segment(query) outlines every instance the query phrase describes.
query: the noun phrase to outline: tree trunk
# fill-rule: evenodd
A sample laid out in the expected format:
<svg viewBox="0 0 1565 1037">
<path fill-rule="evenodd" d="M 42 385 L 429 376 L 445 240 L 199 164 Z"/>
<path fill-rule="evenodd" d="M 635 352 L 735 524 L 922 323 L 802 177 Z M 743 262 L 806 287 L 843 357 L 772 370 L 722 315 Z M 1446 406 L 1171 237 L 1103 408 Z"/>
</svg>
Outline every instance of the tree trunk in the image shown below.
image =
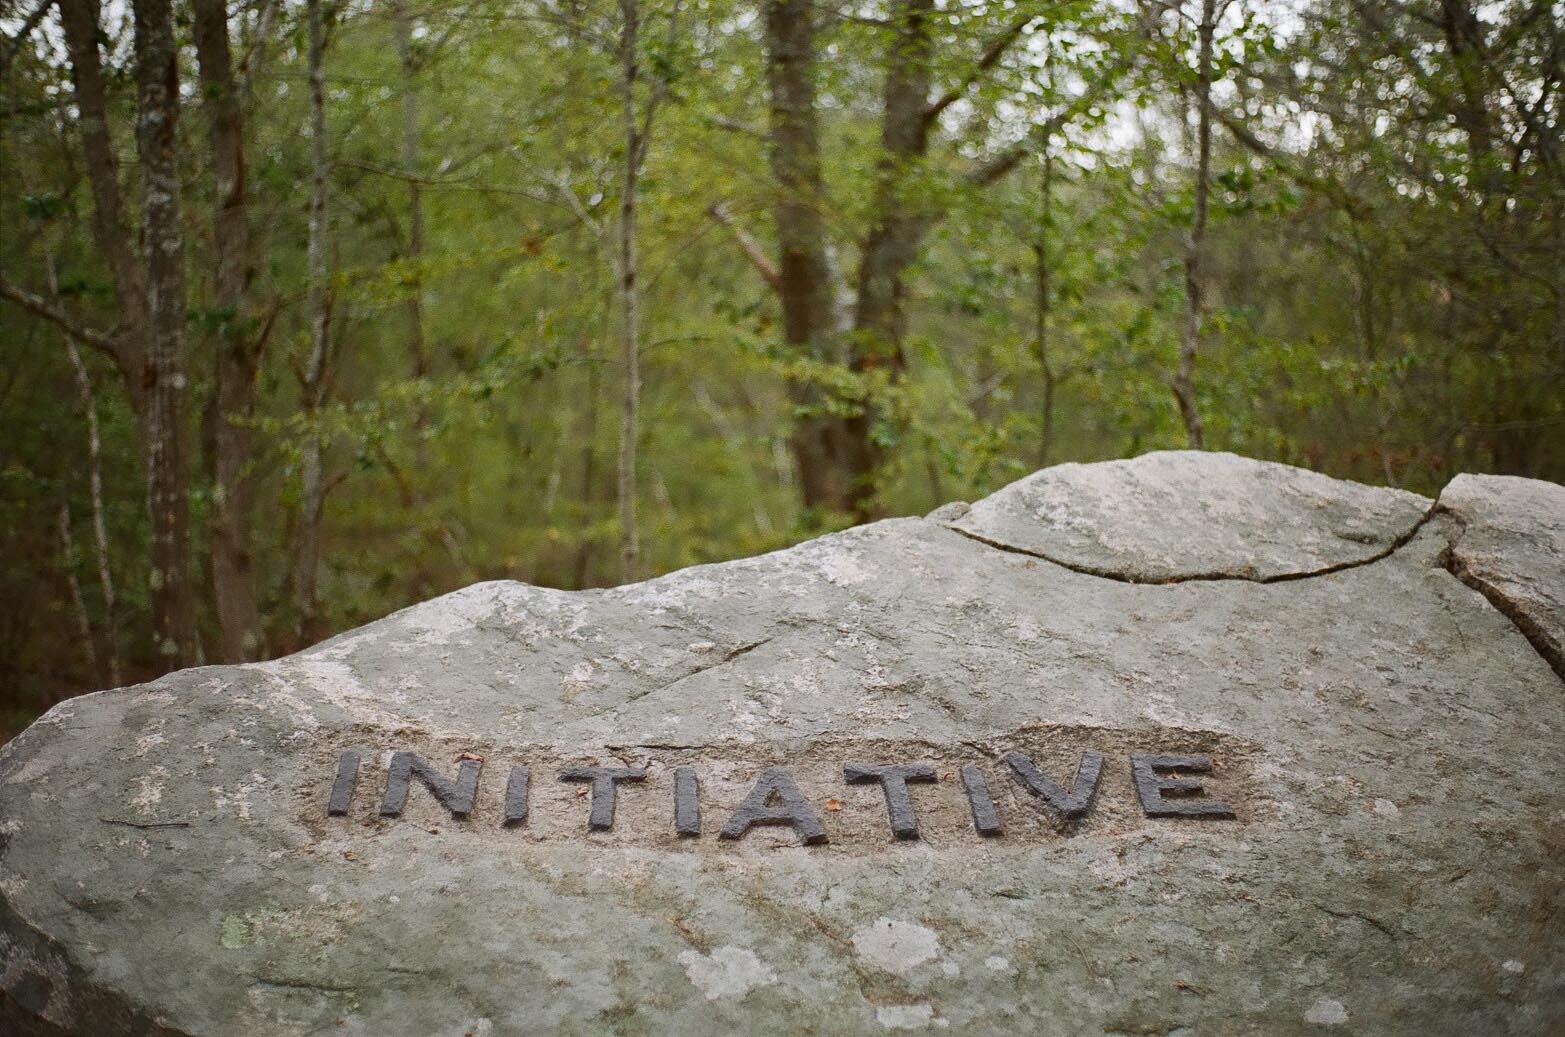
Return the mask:
<svg viewBox="0 0 1565 1037">
<path fill-rule="evenodd" d="M 887 24 L 892 34 L 883 96 L 881 154 L 871 206 L 870 228 L 859 243 L 860 265 L 850 317 L 839 319 L 834 263 L 816 200 L 821 197 L 814 86 L 810 73 L 813 62 L 813 12 L 817 5 L 796 0 L 770 0 L 764 5 L 768 74 L 772 105 L 771 153 L 780 192 L 776 219 L 782 258 L 776 286 L 782 299 L 786 334 L 791 345 L 812 344 L 818 358 L 836 360 L 839 333 L 850 369 L 868 377 L 881 370 L 893 384 L 904 370 L 904 280 L 922 241 L 940 215 L 926 205 L 910 204 L 902 191 L 909 174 L 919 170 L 940 115 L 1000 60 L 1033 19 L 1020 17 L 987 47 L 967 79 L 931 105 L 930 100 L 932 47 L 929 23 L 935 12 L 933 0 L 893 0 Z M 862 521 L 874 516 L 875 477 L 884 457 L 875 429 L 880 420 L 875 399 L 865 396 L 855 417 L 819 417 L 817 430 L 802 422 L 790 442 L 799 466 L 806 504 L 822 500 Z M 999 181 L 1028 151 L 1015 146 L 969 173 L 968 182 L 981 188 Z M 795 403 L 813 403 L 818 395 L 795 396 Z M 1083 110 L 1096 90 L 1077 101 Z"/>
<path fill-rule="evenodd" d="M 904 279 L 930 221 L 927 213 L 911 208 L 901 191 L 908 174 L 915 171 L 927 149 L 930 121 L 927 117 L 931 79 L 931 45 L 928 22 L 933 10 L 933 0 L 897 0 L 892 9 L 892 37 L 883 96 L 880 162 L 873 195 L 871 227 L 860 245 L 860 262 L 854 322 L 856 351 L 850 366 L 862 375 L 885 369 L 894 381 L 905 368 L 903 341 L 905 332 Z M 873 517 L 874 479 L 885 453 L 873 433 L 879 417 L 873 400 L 865 399 L 860 413 L 847 421 L 847 459 L 850 509 L 859 522 Z"/>
<path fill-rule="evenodd" d="M 600 380 L 600 368 L 591 346 L 584 343 L 583 354 L 586 361 L 586 396 L 580 433 L 581 468 L 580 498 L 584 517 L 578 528 L 583 531 L 591 526 L 594 504 L 597 496 L 596 444 Z M 573 565 L 574 589 L 586 588 L 594 546 L 591 537 L 583 535 L 577 547 Z"/>
<path fill-rule="evenodd" d="M 1043 143 L 1040 183 L 1040 214 L 1034 246 L 1035 264 L 1035 348 L 1041 371 L 1043 391 L 1040 444 L 1040 467 L 1048 465 L 1054 442 L 1054 406 L 1057 381 L 1050 352 L 1049 323 L 1051 308 L 1051 291 L 1049 237 L 1052 229 L 1053 157 L 1047 136 Z"/>
<path fill-rule="evenodd" d="M 78 635 L 93 681 L 100 679 L 94 636 L 76 572 L 77 562 L 69 504 L 62 497 L 57 514 L 57 527 L 61 543 L 62 555 L 61 566 L 77 627 Z"/>
<path fill-rule="evenodd" d="M 88 477 L 93 526 L 95 556 L 104 610 L 105 644 L 107 658 L 109 687 L 119 687 L 122 682 L 118 643 L 119 636 L 115 586 L 112 575 L 102 487 L 101 439 L 96 408 L 95 395 L 89 373 L 73 338 L 67 334 L 62 336 L 74 373 L 88 434 Z M 45 250 L 51 299 L 57 307 L 60 302 L 57 274 L 52 251 Z"/>
<path fill-rule="evenodd" d="M 1493 165 L 1494 136 L 1484 72 L 1484 31 L 1476 13 L 1466 0 L 1440 0 L 1440 24 L 1461 88 L 1454 105 L 1454 117 L 1467 139 L 1469 156 L 1471 183 L 1486 195 L 1498 191 L 1503 181 L 1503 171 Z"/>
<path fill-rule="evenodd" d="M 66 336 L 65 343 L 74 369 L 88 429 L 89 468 L 88 473 L 93 526 L 95 555 L 104 609 L 105 643 L 108 666 L 109 687 L 119 687 L 122 682 L 118 643 L 119 632 L 115 589 L 111 568 L 102 487 L 101 464 L 101 442 L 94 395 L 86 367 L 73 341 Z"/>
<path fill-rule="evenodd" d="M 308 239 L 307 303 L 310 322 L 310 348 L 302 384 L 303 405 L 310 421 L 301 456 L 301 493 L 294 576 L 294 589 L 298 642 L 302 645 L 312 643 L 322 635 L 318 583 L 320 532 L 325 493 L 323 470 L 324 438 L 316 422 L 324 397 L 330 326 L 330 306 L 326 260 L 328 163 L 325 112 L 323 63 L 325 43 L 321 0 L 307 0 L 309 89 L 311 121 L 311 190 Z"/>
<path fill-rule="evenodd" d="M 172 666 L 194 665 L 199 656 L 190 568 L 189 485 L 185 448 L 184 403 L 186 384 L 184 340 L 185 299 L 183 245 L 177 161 L 178 57 L 170 0 L 133 0 L 134 43 L 138 104 L 136 135 L 143 187 L 143 245 L 147 284 L 147 337 L 141 372 L 142 404 L 139 415 L 146 461 L 147 494 L 152 523 L 152 604 L 157 649 Z"/>
<path fill-rule="evenodd" d="M 250 472 L 254 451 L 250 419 L 254 416 L 260 346 L 246 298 L 253 275 L 247 205 L 247 186 L 241 90 L 234 75 L 225 0 L 192 0 L 195 43 L 208 122 L 209 160 L 214 183 L 213 256 L 214 301 L 221 316 L 215 340 L 215 410 L 213 434 L 216 482 L 210 541 L 213 595 L 220 629 L 223 662 L 252 661 L 265 655 L 258 608 L 252 536 L 253 488 Z"/>
<path fill-rule="evenodd" d="M 637 232 L 639 177 L 644 143 L 638 126 L 636 92 L 639 75 L 639 0 L 619 0 L 622 19 L 620 42 L 621 84 L 625 150 L 619 226 L 619 257 L 617 266 L 621 307 L 621 357 L 624 375 L 618 466 L 618 496 L 620 527 L 620 582 L 629 583 L 638 578 L 640 549 L 637 522 L 637 454 L 639 427 L 640 370 L 640 304 L 638 276 Z"/>
<path fill-rule="evenodd" d="M 141 262 L 125 227 L 125 209 L 113 143 L 109 133 L 96 8 L 90 0 L 60 0 L 61 18 L 70 58 L 84 156 L 93 197 L 93 236 L 114 278 L 121 329 L 114 355 L 129 390 L 143 456 L 152 541 L 150 581 L 156 648 L 172 667 L 192 664 L 199 655 L 189 560 L 189 481 L 185 453 L 184 402 L 185 395 L 183 230 L 180 222 L 177 159 L 178 67 L 169 0 L 138 0 L 133 4 L 135 77 L 137 85 L 136 143 L 143 190 Z"/>
<path fill-rule="evenodd" d="M 1208 208 L 1211 137 L 1211 104 L 1212 60 L 1216 15 L 1216 0 L 1202 0 L 1202 14 L 1198 29 L 1198 70 L 1195 89 L 1197 104 L 1197 148 L 1193 213 L 1184 251 L 1184 272 L 1185 300 L 1178 365 L 1171 384 L 1191 449 L 1204 449 L 1204 426 L 1195 401 L 1194 372 L 1205 309 L 1203 266 Z"/>
<path fill-rule="evenodd" d="M 99 47 L 100 29 L 95 0 L 59 0 L 60 15 L 70 59 L 72 83 L 79 115 L 78 128 L 93 202 L 92 225 L 94 241 L 108 266 L 114 283 L 124 344 L 115 358 L 127 384 L 133 405 L 139 412 L 143 390 L 141 364 L 147 324 L 145 279 L 125 223 L 125 209 L 116 154 L 109 128 L 104 81 Z"/>
<path fill-rule="evenodd" d="M 407 295 L 408 342 L 412 375 L 416 380 L 425 377 L 429 371 L 425 344 L 421 268 L 424 249 L 424 220 L 419 173 L 418 101 L 415 82 L 416 69 L 412 38 L 413 18 L 406 0 L 393 0 L 392 10 L 402 77 L 401 104 L 402 128 L 401 163 L 408 189 L 408 209 L 409 229 L 405 256 L 408 266 L 406 285 Z M 418 423 L 421 428 L 426 422 L 421 412 Z"/>
<path fill-rule="evenodd" d="M 814 5 L 808 0 L 769 0 L 764 9 L 767 74 L 771 103 L 769 143 L 770 161 L 778 192 L 774 212 L 780 256 L 776 280 L 786 343 L 811 360 L 830 362 L 836 351 L 831 272 L 827 252 L 827 233 L 820 207 L 823 195 L 814 76 Z M 821 413 L 822 395 L 817 385 L 801 378 L 790 385 L 791 402 L 800 413 L 790 430 L 789 445 L 798 470 L 804 508 L 849 511 L 848 481 L 839 457 L 840 423 Z"/>
</svg>

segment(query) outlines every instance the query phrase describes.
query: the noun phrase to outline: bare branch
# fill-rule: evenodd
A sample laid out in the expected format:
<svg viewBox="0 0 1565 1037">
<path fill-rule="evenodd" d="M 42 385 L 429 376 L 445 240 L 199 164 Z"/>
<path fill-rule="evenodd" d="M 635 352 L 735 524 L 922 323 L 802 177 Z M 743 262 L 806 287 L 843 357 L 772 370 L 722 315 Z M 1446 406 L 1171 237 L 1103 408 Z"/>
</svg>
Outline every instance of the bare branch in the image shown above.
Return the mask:
<svg viewBox="0 0 1565 1037">
<path fill-rule="evenodd" d="M 724 203 L 718 202 L 708 207 L 708 213 L 715 222 L 729 230 L 765 282 L 775 291 L 781 291 L 782 283 L 780 270 L 757 241 L 744 230 L 733 217 Z"/>
<path fill-rule="evenodd" d="M 604 237 L 605 232 L 600 221 L 593 218 L 583 205 L 568 181 L 564 175 L 560 174 L 551 182 L 558 193 L 562 196 L 577 219 L 600 240 Z"/>
<path fill-rule="evenodd" d="M 239 66 L 241 85 L 241 95 L 247 105 L 253 96 L 254 81 L 258 70 L 264 60 L 266 47 L 271 37 L 271 27 L 278 4 L 273 0 L 258 0 L 256 11 L 256 25 L 254 38 L 247 47 Z"/>
<path fill-rule="evenodd" d="M 1230 113 L 1215 109 L 1213 114 L 1239 144 L 1269 162 L 1287 178 L 1302 188 L 1315 192 L 1329 199 L 1350 216 L 1355 218 L 1364 214 L 1364 205 L 1360 200 L 1337 184 L 1299 168 L 1290 157 L 1264 143 L 1239 120 Z"/>
<path fill-rule="evenodd" d="M 8 299 L 29 313 L 52 324 L 74 339 L 109 356 L 117 362 L 122 362 L 122 342 L 116 335 L 106 334 L 79 324 L 41 297 L 0 278 L 0 298 Z"/>
<path fill-rule="evenodd" d="M 14 35 L 0 43 L 0 73 L 4 72 L 34 30 L 53 5 L 56 0 L 41 0 L 26 17 Z"/>
<path fill-rule="evenodd" d="M 649 148 L 654 118 L 659 107 L 668 95 L 670 83 L 667 75 L 660 75 L 654 82 L 643 113 L 642 123 L 636 137 L 636 153 L 633 157 L 639 168 Z M 678 26 L 683 7 L 683 0 L 677 0 L 669 16 L 669 26 L 666 46 L 669 54 L 673 54 L 678 36 Z"/>
<path fill-rule="evenodd" d="M 922 123 L 926 132 L 947 108 L 962 98 L 971 87 L 996 64 L 1013 43 L 1018 39 L 1033 20 L 1034 16 L 1026 15 L 1017 19 L 987 47 L 976 64 L 958 85 L 954 86 L 928 107 L 922 115 Z"/>
<path fill-rule="evenodd" d="M 715 128 L 750 137 L 763 142 L 768 140 L 767 134 L 762 130 L 726 116 L 714 114 L 705 115 L 705 121 Z"/>
<path fill-rule="evenodd" d="M 146 276 L 126 224 L 126 205 L 109 121 L 106 84 L 100 52 L 100 28 L 97 5 L 90 0 L 58 0 L 60 20 L 69 53 L 75 101 L 80 115 L 76 121 L 93 201 L 92 227 L 94 240 L 114 279 L 121 325 L 139 330 L 147 321 Z"/>
<path fill-rule="evenodd" d="M 1067 105 L 1042 123 L 1035 125 L 1023 139 L 970 170 L 965 178 L 970 185 L 984 187 L 992 185 L 1005 177 L 1027 156 L 1041 150 L 1052 136 L 1096 104 L 1118 73 L 1129 64 L 1129 60 L 1122 57 Z"/>
</svg>

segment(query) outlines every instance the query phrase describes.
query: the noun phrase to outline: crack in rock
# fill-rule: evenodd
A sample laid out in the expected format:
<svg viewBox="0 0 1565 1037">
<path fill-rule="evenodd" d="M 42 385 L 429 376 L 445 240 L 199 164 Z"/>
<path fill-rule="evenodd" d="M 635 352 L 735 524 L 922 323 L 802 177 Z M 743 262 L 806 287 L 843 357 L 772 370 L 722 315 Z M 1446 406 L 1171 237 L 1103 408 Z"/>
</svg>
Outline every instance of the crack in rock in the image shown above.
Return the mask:
<svg viewBox="0 0 1565 1037">
<path fill-rule="evenodd" d="M 1039 559 L 1076 573 L 1136 585 L 1159 586 L 1193 582 L 1217 582 L 1228 581 L 1269 584 L 1316 578 L 1373 564 L 1387 559 L 1409 543 L 1437 512 L 1438 501 L 1430 505 L 1421 517 L 1387 546 L 1371 556 L 1332 564 L 1308 570 L 1262 575 L 1227 573 L 1196 573 L 1157 577 L 1137 575 L 1111 569 L 1070 562 L 1037 550 L 1020 547 L 990 538 L 948 522 L 936 522 L 940 527 L 992 548 Z"/>
<path fill-rule="evenodd" d="M 1507 594 L 1504 586 L 1477 573 L 1457 552 L 1458 536 L 1441 555 L 1442 567 L 1465 585 L 1482 595 L 1489 604 L 1508 619 L 1561 680 L 1565 683 L 1565 653 L 1551 636 L 1542 619 L 1530 613 L 1521 601 Z"/>
<path fill-rule="evenodd" d="M 667 691 L 683 682 L 699 675 L 724 666 L 772 641 L 774 637 L 768 636 L 733 648 L 718 659 L 697 666 L 673 680 L 660 685 L 631 695 L 619 703 L 593 714 L 594 717 L 622 708 L 649 696 Z"/>
<path fill-rule="evenodd" d="M 1261 462 L 1221 452 L 1167 451 L 1123 461 L 1057 465 L 1024 478 L 965 508 L 956 504 L 932 511 L 929 518 L 992 546 L 1018 550 L 1095 575 L 1149 585 L 1195 579 L 1243 578 L 1258 582 L 1317 575 L 1379 559 L 1413 534 L 1433 505 L 1427 498 L 1398 489 L 1368 486 L 1285 465 Z"/>
<path fill-rule="evenodd" d="M 1514 477 L 1463 474 L 1454 478 L 1442 492 L 1437 506 L 1456 524 L 1441 562 L 1448 572 L 1481 595 L 1513 624 L 1560 679 L 1565 682 L 1565 486 Z"/>
</svg>

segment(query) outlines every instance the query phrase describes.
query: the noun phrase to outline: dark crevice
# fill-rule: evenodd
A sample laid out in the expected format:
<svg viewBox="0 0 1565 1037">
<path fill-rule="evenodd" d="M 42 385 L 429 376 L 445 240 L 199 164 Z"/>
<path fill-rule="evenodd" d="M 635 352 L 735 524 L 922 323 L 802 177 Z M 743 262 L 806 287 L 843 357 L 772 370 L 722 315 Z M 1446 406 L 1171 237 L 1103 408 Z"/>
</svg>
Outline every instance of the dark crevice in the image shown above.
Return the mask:
<svg viewBox="0 0 1565 1037">
<path fill-rule="evenodd" d="M 1036 558 L 1077 573 L 1137 585 L 1168 585 L 1189 582 L 1214 582 L 1229 581 L 1268 584 L 1315 578 L 1376 563 L 1388 557 L 1407 544 L 1435 514 L 1439 506 L 1438 499 L 1413 525 L 1388 546 L 1369 557 L 1342 562 L 1306 571 L 1265 576 L 1206 573 L 1164 577 L 1140 577 L 1104 568 L 1067 562 L 1040 552 L 1019 547 L 992 539 L 947 523 L 936 523 L 942 527 L 971 540 L 999 550 Z"/>
<path fill-rule="evenodd" d="M 1389 557 L 1412 540 L 1436 514 L 1442 513 L 1457 524 L 1458 530 L 1439 557 L 1441 566 L 1462 583 L 1481 594 L 1489 604 L 1510 621 L 1557 676 L 1565 682 L 1565 656 L 1547 638 L 1540 620 L 1530 615 L 1491 581 L 1471 571 L 1457 554 L 1456 546 L 1460 541 L 1464 524 L 1458 515 L 1442 507 L 1438 496 L 1422 517 L 1386 548 L 1367 558 L 1339 563 L 1307 571 L 1263 577 L 1223 574 L 1202 574 L 1157 578 L 1138 577 L 1107 569 L 1067 562 L 1040 552 L 1001 542 L 944 522 L 935 522 L 941 527 L 968 539 L 998 550 L 1039 559 L 1073 572 L 1134 585 L 1168 585 L 1189 582 L 1210 582 L 1231 581 L 1264 584 L 1280 583 L 1319 577 L 1376 563 Z"/>
<path fill-rule="evenodd" d="M 1506 617 L 1562 682 L 1565 682 L 1565 656 L 1547 637 L 1541 621 L 1504 593 L 1502 589 L 1469 568 L 1457 553 L 1457 547 L 1465 530 L 1465 525 L 1459 516 L 1446 512 L 1458 525 L 1457 535 L 1451 539 L 1440 559 L 1443 568 L 1462 583 L 1482 595 L 1496 611 Z"/>
<path fill-rule="evenodd" d="M 1373 928 L 1392 941 L 1396 941 L 1399 937 L 1385 923 L 1370 915 L 1359 911 L 1334 909 L 1315 903 L 1315 907 L 1331 917 L 1346 920 L 1356 920 Z"/>
</svg>

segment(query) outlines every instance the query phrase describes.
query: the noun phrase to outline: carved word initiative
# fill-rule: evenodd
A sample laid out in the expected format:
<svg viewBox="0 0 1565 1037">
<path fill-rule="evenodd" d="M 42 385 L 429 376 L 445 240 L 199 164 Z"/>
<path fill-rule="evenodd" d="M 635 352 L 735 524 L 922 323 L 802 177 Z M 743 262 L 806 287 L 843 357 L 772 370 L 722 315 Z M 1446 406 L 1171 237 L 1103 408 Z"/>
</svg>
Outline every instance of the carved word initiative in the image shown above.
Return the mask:
<svg viewBox="0 0 1565 1037">
<path fill-rule="evenodd" d="M 1209 756 L 1130 754 L 1131 775 L 1141 807 L 1148 817 L 1195 819 L 1234 819 L 1234 811 L 1227 803 L 1202 796 L 1200 780 L 1169 773 L 1202 774 L 1213 770 Z M 762 770 L 749 793 L 718 831 L 719 839 L 738 840 L 756 825 L 790 826 L 805 845 L 828 842 L 825 826 L 786 768 L 773 765 Z M 415 780 L 456 818 L 467 819 L 476 803 L 482 761 L 461 759 L 455 780 L 448 779 L 413 752 L 393 752 L 379 815 L 400 817 Z M 1082 820 L 1090 811 L 1103 769 L 1103 755 L 1085 751 L 1069 788 L 1060 786 L 1023 754 L 1009 753 L 1003 758 L 1013 778 L 1065 821 Z M 899 839 L 917 839 L 920 833 L 909 784 L 937 782 L 936 768 L 928 763 L 896 764 L 847 763 L 843 775 L 849 784 L 879 784 L 885 799 L 892 834 Z M 588 830 L 605 832 L 613 827 L 619 785 L 645 781 L 648 769 L 579 765 L 558 771 L 559 781 L 590 784 Z M 958 770 L 976 832 L 985 837 L 1000 837 L 1004 831 L 984 770 L 966 764 Z M 679 837 L 699 837 L 702 833 L 699 778 L 693 766 L 674 767 L 673 826 Z M 515 765 L 508 774 L 503 803 L 503 826 L 514 827 L 526 823 L 529 810 L 530 769 Z M 349 811 L 360 767 L 359 753 L 342 753 L 328 803 L 328 814 L 341 817 Z"/>
</svg>

